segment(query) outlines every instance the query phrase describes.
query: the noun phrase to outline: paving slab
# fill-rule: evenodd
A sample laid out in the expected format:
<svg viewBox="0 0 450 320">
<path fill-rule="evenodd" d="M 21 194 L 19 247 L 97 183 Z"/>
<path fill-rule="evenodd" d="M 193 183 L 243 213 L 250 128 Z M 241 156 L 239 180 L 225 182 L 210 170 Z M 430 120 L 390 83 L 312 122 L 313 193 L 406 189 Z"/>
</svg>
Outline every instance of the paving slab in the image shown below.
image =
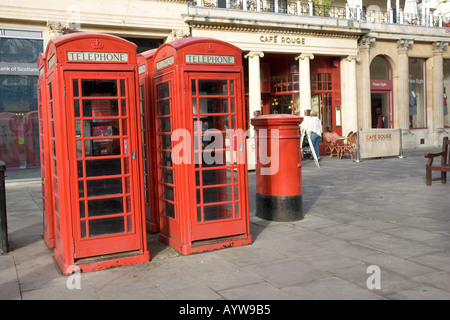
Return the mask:
<svg viewBox="0 0 450 320">
<path fill-rule="evenodd" d="M 289 222 L 267 221 L 256 216 L 255 205 L 256 179 L 255 172 L 249 172 L 250 226 L 253 241 L 250 245 L 185 256 L 159 241 L 157 234 L 147 234 L 151 260 L 147 263 L 80 274 L 76 277 L 65 276 L 60 273 L 53 257 L 53 251 L 47 248 L 42 238 L 42 205 L 40 181 L 11 181 L 6 183 L 8 224 L 11 251 L 0 256 L 0 299 L 21 300 L 44 300 L 48 299 L 71 300 L 186 300 L 237 300 L 360 299 L 377 300 L 450 299 L 450 289 L 450 203 L 448 199 L 450 184 L 434 183 L 431 187 L 425 186 L 425 153 L 439 151 L 439 147 L 419 150 L 405 150 L 406 159 L 399 159 L 395 157 L 354 162 L 349 159 L 323 158 L 320 169 L 310 160 L 302 160 L 303 211 L 305 219 Z M 366 285 L 371 274 L 366 271 L 373 266 L 378 267 L 381 287 L 371 289 Z"/>
</svg>

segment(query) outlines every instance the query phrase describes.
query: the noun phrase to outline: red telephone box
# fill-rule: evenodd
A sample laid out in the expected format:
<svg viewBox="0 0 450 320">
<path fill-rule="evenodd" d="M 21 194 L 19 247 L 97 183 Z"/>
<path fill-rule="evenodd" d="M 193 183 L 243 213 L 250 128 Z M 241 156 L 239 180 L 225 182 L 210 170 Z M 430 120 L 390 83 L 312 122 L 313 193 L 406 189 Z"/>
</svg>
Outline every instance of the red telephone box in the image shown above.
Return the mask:
<svg viewBox="0 0 450 320">
<path fill-rule="evenodd" d="M 47 66 L 44 53 L 41 53 L 38 58 L 38 64 L 37 62 L 39 73 L 37 87 L 39 122 L 39 152 L 41 168 L 42 199 L 43 201 L 43 237 L 44 241 L 49 248 L 54 248 L 54 218 L 51 197 L 51 165 L 49 153 L 49 135 L 47 121 L 48 123 L 47 98 L 46 74 Z"/>
<path fill-rule="evenodd" d="M 242 60 L 242 53 L 239 48 L 218 40 L 203 38 L 186 38 L 162 45 L 157 51 L 154 60 L 154 116 L 156 128 L 157 166 L 156 190 L 159 198 L 158 207 L 160 218 L 160 239 L 184 254 L 248 244 L 252 241 L 249 228 L 248 189 L 244 132 L 245 128 L 244 91 Z M 237 149 L 233 148 L 234 135 L 239 136 Z"/>
<path fill-rule="evenodd" d="M 139 74 L 139 93 L 143 148 L 144 178 L 144 186 L 146 225 L 147 230 L 151 232 L 159 232 L 159 216 L 157 207 L 158 197 L 155 189 L 155 185 L 151 183 L 156 177 L 156 156 L 155 123 L 152 115 L 154 106 L 153 105 L 154 89 L 153 82 L 153 67 L 154 57 L 157 49 L 152 49 L 137 55 L 137 59 Z"/>
<path fill-rule="evenodd" d="M 46 52 L 46 103 L 41 106 L 48 120 L 43 122 L 44 134 L 48 131 L 48 143 L 44 149 L 49 161 L 51 176 L 45 185 L 46 192 L 50 191 L 50 198 L 46 198 L 46 202 L 51 201 L 54 221 L 55 258 L 63 273 L 68 274 L 79 268 L 84 272 L 149 261 L 144 221 L 142 169 L 142 145 L 140 140 L 141 126 L 139 119 L 138 106 L 136 47 L 133 43 L 110 35 L 87 33 L 74 33 L 50 40 Z"/>
</svg>

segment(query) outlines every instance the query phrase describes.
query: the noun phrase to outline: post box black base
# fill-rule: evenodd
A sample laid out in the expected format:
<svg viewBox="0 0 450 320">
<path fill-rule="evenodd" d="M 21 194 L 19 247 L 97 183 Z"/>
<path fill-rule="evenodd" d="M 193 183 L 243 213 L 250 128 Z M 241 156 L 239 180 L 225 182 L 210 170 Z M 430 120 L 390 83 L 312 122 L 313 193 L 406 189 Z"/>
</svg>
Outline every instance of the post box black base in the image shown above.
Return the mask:
<svg viewBox="0 0 450 320">
<path fill-rule="evenodd" d="M 295 221 L 303 219 L 302 200 L 302 195 L 290 196 L 277 196 L 265 195 L 256 193 L 256 216 L 267 220 L 284 222 Z"/>
</svg>

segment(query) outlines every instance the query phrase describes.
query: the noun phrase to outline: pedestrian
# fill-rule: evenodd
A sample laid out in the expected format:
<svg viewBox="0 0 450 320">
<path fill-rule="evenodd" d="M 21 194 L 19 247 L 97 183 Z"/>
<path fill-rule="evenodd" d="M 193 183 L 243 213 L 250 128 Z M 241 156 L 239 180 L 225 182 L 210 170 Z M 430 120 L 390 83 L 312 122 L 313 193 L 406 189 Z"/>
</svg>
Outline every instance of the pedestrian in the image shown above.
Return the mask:
<svg viewBox="0 0 450 320">
<path fill-rule="evenodd" d="M 313 110 L 310 114 L 311 117 L 309 121 L 308 127 L 308 131 L 310 134 L 311 141 L 313 145 L 314 150 L 318 160 L 320 160 L 319 144 L 322 134 L 322 125 L 321 121 L 317 116 L 317 112 Z"/>
</svg>

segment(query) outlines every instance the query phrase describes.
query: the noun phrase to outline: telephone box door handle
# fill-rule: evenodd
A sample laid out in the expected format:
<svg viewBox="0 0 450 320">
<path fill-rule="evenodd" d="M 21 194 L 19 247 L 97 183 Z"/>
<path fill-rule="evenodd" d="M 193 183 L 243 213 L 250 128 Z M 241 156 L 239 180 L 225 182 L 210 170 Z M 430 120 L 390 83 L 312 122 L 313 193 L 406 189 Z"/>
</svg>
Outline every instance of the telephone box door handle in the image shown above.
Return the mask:
<svg viewBox="0 0 450 320">
<path fill-rule="evenodd" d="M 133 151 L 132 150 L 131 155 L 132 160 L 136 160 L 136 153 L 137 152 Z"/>
</svg>

